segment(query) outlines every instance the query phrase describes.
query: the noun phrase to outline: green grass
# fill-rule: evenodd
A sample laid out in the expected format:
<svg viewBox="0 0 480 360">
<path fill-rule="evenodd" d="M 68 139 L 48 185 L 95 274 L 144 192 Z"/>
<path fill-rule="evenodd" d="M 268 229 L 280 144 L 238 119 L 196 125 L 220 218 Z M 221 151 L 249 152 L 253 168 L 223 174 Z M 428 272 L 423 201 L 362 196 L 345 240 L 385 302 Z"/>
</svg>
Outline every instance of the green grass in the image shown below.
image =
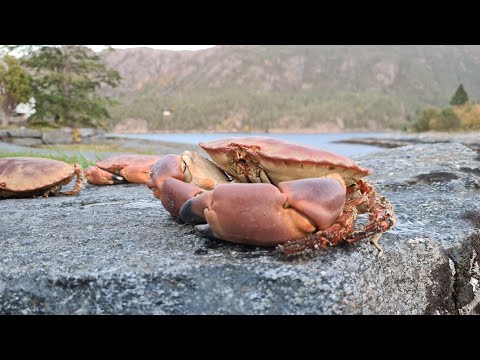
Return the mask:
<svg viewBox="0 0 480 360">
<path fill-rule="evenodd" d="M 43 130 L 57 130 L 61 128 L 61 126 L 44 121 L 36 120 L 38 121 L 29 121 L 28 126 L 28 128 L 32 129 Z"/>
<path fill-rule="evenodd" d="M 44 145 L 37 145 L 32 147 L 36 148 L 57 151 L 74 151 L 83 152 L 85 151 L 97 153 L 108 152 L 117 152 L 121 151 L 121 146 L 117 143 L 107 143 L 103 144 L 66 144 Z"/>
<path fill-rule="evenodd" d="M 68 163 L 78 163 L 84 168 L 95 164 L 95 161 L 90 160 L 86 158 L 82 155 L 77 155 L 71 156 L 63 153 L 53 154 L 42 154 L 31 152 L 4 152 L 0 151 L 0 158 L 7 157 L 26 157 L 47 158 L 62 161 Z"/>
<path fill-rule="evenodd" d="M 65 151 L 82 152 L 91 152 L 96 154 L 97 158 L 103 157 L 99 154 L 106 153 L 116 153 L 114 152 L 122 153 L 137 154 L 152 155 L 156 155 L 158 152 L 154 147 L 150 148 L 137 149 L 132 147 L 126 147 L 120 142 L 115 143 L 91 144 L 66 144 L 44 145 L 39 145 L 33 146 L 34 148 L 43 149 L 61 152 Z"/>
</svg>

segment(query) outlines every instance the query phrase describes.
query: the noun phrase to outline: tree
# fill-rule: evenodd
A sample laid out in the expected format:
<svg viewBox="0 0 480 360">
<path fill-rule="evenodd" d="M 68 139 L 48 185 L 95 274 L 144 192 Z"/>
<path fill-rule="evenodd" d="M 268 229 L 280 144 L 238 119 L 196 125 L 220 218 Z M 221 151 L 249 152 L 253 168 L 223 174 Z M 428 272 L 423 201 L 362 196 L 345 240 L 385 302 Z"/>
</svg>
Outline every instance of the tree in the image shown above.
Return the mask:
<svg viewBox="0 0 480 360">
<path fill-rule="evenodd" d="M 19 103 L 26 102 L 32 97 L 31 79 L 29 75 L 21 66 L 18 60 L 12 56 L 6 55 L 3 59 L 3 65 L 0 61 L 0 105 L 4 118 L 2 125 L 7 125 L 7 119 L 15 109 Z"/>
<path fill-rule="evenodd" d="M 22 51 L 25 55 L 22 59 L 22 63 L 31 70 L 33 93 L 36 103 L 36 114 L 31 118 L 52 121 L 56 124 L 76 127 L 81 126 L 103 126 L 103 121 L 111 116 L 106 107 L 114 102 L 110 98 L 99 95 L 98 90 L 102 87 L 107 86 L 116 87 L 121 79 L 119 73 L 115 70 L 106 66 L 102 61 L 99 55 L 87 47 L 75 45 L 63 45 L 61 46 L 9 46 L 8 51 Z"/>
<path fill-rule="evenodd" d="M 452 98 L 450 102 L 450 105 L 455 106 L 457 106 L 465 104 L 469 100 L 468 95 L 464 89 L 463 85 L 461 84 L 460 84 Z"/>
</svg>

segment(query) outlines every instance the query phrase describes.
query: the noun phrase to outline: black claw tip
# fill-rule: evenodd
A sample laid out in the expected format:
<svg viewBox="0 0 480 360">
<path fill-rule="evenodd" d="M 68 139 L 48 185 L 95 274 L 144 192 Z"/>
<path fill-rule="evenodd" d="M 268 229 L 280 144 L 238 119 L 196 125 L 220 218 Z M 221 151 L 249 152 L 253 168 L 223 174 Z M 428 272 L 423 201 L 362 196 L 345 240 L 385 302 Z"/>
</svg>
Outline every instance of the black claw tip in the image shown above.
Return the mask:
<svg viewBox="0 0 480 360">
<path fill-rule="evenodd" d="M 116 184 L 124 183 L 127 181 L 122 177 L 117 175 L 113 175 L 112 178 L 113 182 Z"/>
<path fill-rule="evenodd" d="M 218 238 L 211 228 L 208 224 L 204 224 L 200 225 L 196 225 L 195 228 L 198 231 L 204 235 L 204 236 L 214 238 Z"/>
<path fill-rule="evenodd" d="M 186 223 L 192 225 L 202 224 L 206 224 L 206 221 L 204 217 L 197 214 L 193 211 L 192 200 L 194 199 L 191 199 L 184 203 L 184 204 L 181 208 L 179 214 L 181 220 Z"/>
</svg>

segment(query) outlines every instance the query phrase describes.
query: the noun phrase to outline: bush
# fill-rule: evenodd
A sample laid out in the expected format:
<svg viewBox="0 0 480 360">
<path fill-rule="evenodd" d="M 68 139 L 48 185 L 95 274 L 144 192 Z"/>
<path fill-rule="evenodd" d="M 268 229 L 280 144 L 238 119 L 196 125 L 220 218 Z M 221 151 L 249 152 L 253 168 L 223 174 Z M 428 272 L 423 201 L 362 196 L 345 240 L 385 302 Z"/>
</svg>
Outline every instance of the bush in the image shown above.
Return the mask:
<svg viewBox="0 0 480 360">
<path fill-rule="evenodd" d="M 441 111 L 440 115 L 431 119 L 430 124 L 430 129 L 435 130 L 441 131 L 458 130 L 461 125 L 461 121 L 455 112 L 450 107 Z"/>
<path fill-rule="evenodd" d="M 471 130 L 475 130 L 480 129 L 480 104 L 466 104 L 466 105 L 454 107 L 454 111 L 461 120 L 462 126 L 464 129 Z"/>
<path fill-rule="evenodd" d="M 431 129 L 431 124 L 436 122 L 436 120 L 440 115 L 438 110 L 434 108 L 427 108 L 429 109 L 425 109 L 420 112 L 419 116 L 413 124 L 414 131 L 421 132 L 427 131 Z"/>
</svg>

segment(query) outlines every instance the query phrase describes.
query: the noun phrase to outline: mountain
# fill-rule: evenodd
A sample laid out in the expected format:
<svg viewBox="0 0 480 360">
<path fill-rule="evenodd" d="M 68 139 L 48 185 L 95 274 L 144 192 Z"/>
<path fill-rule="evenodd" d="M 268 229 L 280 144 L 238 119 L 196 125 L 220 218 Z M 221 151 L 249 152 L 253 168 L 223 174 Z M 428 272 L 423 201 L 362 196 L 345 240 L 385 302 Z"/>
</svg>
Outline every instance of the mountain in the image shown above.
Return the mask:
<svg viewBox="0 0 480 360">
<path fill-rule="evenodd" d="M 117 89 L 103 90 L 119 102 L 111 111 L 114 123 L 130 118 L 147 120 L 151 130 L 211 130 L 215 131 L 286 130 L 322 131 L 339 130 L 378 130 L 403 127 L 421 109 L 427 106 L 446 106 L 458 85 L 462 82 L 471 99 L 480 98 L 480 46 L 460 45 L 340 45 L 234 45 L 216 47 L 198 51 L 169 51 L 146 48 L 133 48 L 101 53 L 105 62 L 119 71 L 124 80 Z"/>
</svg>

